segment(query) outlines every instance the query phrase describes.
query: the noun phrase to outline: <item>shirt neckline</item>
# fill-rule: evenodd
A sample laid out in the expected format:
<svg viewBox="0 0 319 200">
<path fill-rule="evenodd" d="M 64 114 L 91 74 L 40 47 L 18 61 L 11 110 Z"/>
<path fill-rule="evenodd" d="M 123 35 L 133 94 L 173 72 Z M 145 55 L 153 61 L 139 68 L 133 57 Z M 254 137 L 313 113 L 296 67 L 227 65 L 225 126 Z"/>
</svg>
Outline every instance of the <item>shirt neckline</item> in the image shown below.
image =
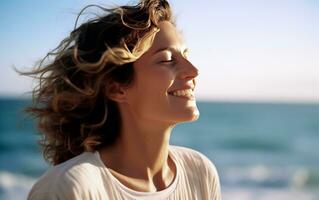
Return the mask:
<svg viewBox="0 0 319 200">
<path fill-rule="evenodd" d="M 172 183 L 166 188 L 162 190 L 154 192 L 147 192 L 137 191 L 130 188 L 121 183 L 117 178 L 113 176 L 109 169 L 103 162 L 98 151 L 95 151 L 94 153 L 98 160 L 102 165 L 106 173 L 110 178 L 113 184 L 114 184 L 121 190 L 126 194 L 134 198 L 137 198 L 145 200 L 150 199 L 159 198 L 157 199 L 162 199 L 166 198 L 176 189 L 180 174 L 180 167 L 176 158 L 170 147 L 169 148 L 169 155 L 175 165 L 176 169 L 176 174 Z"/>
</svg>

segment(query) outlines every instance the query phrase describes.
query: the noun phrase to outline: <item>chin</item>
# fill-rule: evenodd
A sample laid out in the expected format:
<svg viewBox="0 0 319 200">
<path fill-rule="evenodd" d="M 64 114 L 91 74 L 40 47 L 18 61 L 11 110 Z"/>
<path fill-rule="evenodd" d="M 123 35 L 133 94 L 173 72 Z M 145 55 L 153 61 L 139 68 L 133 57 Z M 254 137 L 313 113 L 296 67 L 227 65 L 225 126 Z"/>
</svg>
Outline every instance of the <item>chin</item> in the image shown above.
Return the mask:
<svg viewBox="0 0 319 200">
<path fill-rule="evenodd" d="M 190 122 L 198 120 L 200 115 L 199 111 L 198 110 L 188 115 L 182 116 L 181 115 L 180 120 L 177 121 L 182 122 Z"/>
<path fill-rule="evenodd" d="M 194 115 L 193 116 L 190 121 L 197 121 L 198 120 L 200 115 L 198 111 L 198 113 Z"/>
</svg>

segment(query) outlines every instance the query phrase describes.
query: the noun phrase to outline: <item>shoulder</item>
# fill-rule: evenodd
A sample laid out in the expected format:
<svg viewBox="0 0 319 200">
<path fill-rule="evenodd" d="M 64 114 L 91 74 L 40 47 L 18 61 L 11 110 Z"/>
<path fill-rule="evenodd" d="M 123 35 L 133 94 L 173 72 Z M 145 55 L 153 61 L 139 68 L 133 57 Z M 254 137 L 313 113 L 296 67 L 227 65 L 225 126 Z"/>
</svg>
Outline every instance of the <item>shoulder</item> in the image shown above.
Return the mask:
<svg viewBox="0 0 319 200">
<path fill-rule="evenodd" d="M 179 146 L 175 146 L 171 145 L 170 148 L 171 150 L 178 159 L 179 160 L 184 163 L 191 166 L 193 168 L 199 168 L 200 170 L 204 169 L 216 174 L 217 172 L 216 168 L 212 161 L 206 156 L 202 153 L 193 149 L 186 147 Z"/>
<path fill-rule="evenodd" d="M 212 197 L 208 199 L 220 199 L 220 182 L 218 173 L 216 168 L 213 162 L 206 156 L 202 153 L 198 151 L 186 147 L 176 146 L 170 146 L 170 150 L 174 155 L 182 168 L 185 172 L 186 176 L 191 179 L 193 183 L 199 187 L 204 188 L 204 193 Z"/>
<path fill-rule="evenodd" d="M 99 175 L 99 164 L 96 158 L 94 153 L 86 152 L 58 165 L 54 166 L 47 171 L 33 186 L 29 194 L 28 199 L 32 200 L 43 199 L 79 199 L 83 198 L 83 188 L 90 188 L 91 183 L 94 181 L 98 181 Z"/>
</svg>

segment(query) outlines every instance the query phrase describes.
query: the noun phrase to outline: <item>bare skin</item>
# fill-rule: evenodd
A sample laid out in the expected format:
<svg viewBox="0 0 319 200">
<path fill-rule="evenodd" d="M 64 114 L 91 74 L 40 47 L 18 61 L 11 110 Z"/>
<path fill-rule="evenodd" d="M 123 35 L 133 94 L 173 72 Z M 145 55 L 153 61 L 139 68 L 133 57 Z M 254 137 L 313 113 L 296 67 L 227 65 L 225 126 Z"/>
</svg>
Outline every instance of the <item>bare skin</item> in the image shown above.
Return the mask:
<svg viewBox="0 0 319 200">
<path fill-rule="evenodd" d="M 168 156 L 168 141 L 170 132 L 168 129 L 165 137 L 161 136 L 162 132 L 158 134 L 159 138 L 146 139 L 141 132 L 134 134 L 134 131 L 131 131 L 120 139 L 117 145 L 108 149 L 104 149 L 101 154 L 102 159 L 113 175 L 123 184 L 129 188 L 137 191 L 150 192 L 159 191 L 165 189 L 173 182 L 176 172 L 176 168 L 173 162 Z M 153 142 L 144 142 L 148 140 Z"/>
<path fill-rule="evenodd" d="M 180 122 L 193 121 L 198 118 L 199 113 L 194 99 L 190 100 L 182 97 L 176 97 L 168 94 L 167 92 L 177 89 L 185 89 L 185 87 L 195 88 L 195 78 L 198 74 L 198 70 L 187 59 L 185 52 L 185 47 L 180 35 L 174 26 L 168 22 L 161 22 L 159 25 L 160 31 L 156 35 L 151 48 L 134 63 L 135 75 L 135 81 L 132 87 L 128 88 L 123 88 L 116 84 L 109 94 L 110 98 L 118 103 L 122 121 L 122 127 L 120 136 L 114 145 L 100 150 L 101 159 L 109 169 L 113 175 L 124 185 L 136 191 L 149 192 L 153 192 L 162 190 L 168 187 L 173 181 L 176 176 L 176 167 L 169 155 L 169 143 L 171 132 L 175 125 Z M 174 64 L 170 61 L 174 59 Z"/>
</svg>

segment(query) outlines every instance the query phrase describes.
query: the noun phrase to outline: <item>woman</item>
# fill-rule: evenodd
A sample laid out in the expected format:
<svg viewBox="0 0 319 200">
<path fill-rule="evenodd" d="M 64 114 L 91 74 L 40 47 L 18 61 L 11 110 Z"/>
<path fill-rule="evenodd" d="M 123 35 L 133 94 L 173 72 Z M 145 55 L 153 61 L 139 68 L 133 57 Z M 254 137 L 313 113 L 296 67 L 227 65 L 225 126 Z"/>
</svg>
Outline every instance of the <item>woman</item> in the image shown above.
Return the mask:
<svg viewBox="0 0 319 200">
<path fill-rule="evenodd" d="M 83 24 L 71 32 L 70 36 L 63 40 L 57 49 L 48 55 L 54 58 L 46 63 L 41 62 L 38 68 L 25 74 L 39 79 L 39 86 L 33 91 L 35 104 L 27 110 L 38 118 L 39 129 L 43 136 L 41 143 L 44 155 L 54 166 L 45 173 L 33 187 L 28 196 L 29 200 L 46 199 L 155 199 L 214 199 L 220 199 L 219 179 L 215 168 L 211 161 L 201 153 L 188 148 L 169 145 L 171 131 L 177 123 L 197 120 L 199 114 L 193 93 L 195 88 L 198 71 L 187 58 L 187 51 L 180 34 L 176 29 L 168 2 L 164 0 L 143 0 L 135 6 L 123 6 L 112 9 L 101 8 L 106 14 Z"/>
</svg>

